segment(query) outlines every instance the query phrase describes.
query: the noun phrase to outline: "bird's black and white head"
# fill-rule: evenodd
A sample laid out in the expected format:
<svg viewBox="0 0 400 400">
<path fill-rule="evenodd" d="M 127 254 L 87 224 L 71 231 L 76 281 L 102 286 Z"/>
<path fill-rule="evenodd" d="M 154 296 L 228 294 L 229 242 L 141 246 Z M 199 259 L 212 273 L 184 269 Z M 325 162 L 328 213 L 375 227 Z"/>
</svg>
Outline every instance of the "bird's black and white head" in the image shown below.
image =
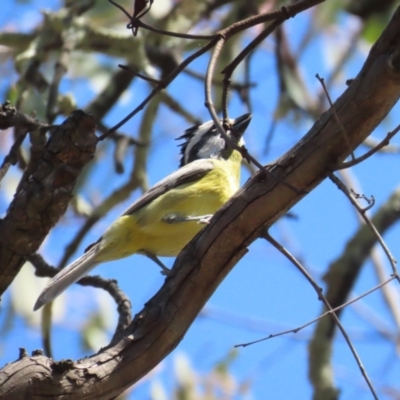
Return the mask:
<svg viewBox="0 0 400 400">
<path fill-rule="evenodd" d="M 213 120 L 196 125 L 186 130 L 184 134 L 176 139 L 185 141 L 179 146 L 181 146 L 181 154 L 180 167 L 198 159 L 217 158 L 221 157 L 222 153 L 228 146 L 218 130 Z M 248 113 L 241 116 L 235 119 L 230 119 L 229 122 L 233 129 L 227 130 L 227 134 L 239 145 L 243 145 L 244 141 L 242 137 L 251 120 L 252 114 Z"/>
</svg>

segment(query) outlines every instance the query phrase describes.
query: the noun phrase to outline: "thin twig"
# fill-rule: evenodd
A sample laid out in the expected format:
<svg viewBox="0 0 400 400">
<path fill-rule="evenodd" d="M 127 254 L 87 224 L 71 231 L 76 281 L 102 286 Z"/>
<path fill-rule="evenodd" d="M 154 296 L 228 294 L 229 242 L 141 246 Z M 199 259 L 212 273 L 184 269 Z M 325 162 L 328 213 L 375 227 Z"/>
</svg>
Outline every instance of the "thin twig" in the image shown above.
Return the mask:
<svg viewBox="0 0 400 400">
<path fill-rule="evenodd" d="M 291 333 L 297 333 L 302 330 L 320 320 L 325 317 L 346 307 L 352 304 L 374 292 L 380 289 L 395 279 L 395 277 L 391 275 L 386 281 L 382 282 L 371 289 L 356 297 L 340 305 L 325 312 L 316 318 L 313 319 L 302 325 L 295 328 L 284 331 L 279 332 L 275 334 L 271 334 L 268 336 L 254 341 L 236 345 L 233 347 L 245 347 L 277 337 L 285 335 Z"/>
<path fill-rule="evenodd" d="M 123 160 L 127 151 L 130 146 L 136 146 L 141 147 L 148 146 L 150 143 L 144 143 L 126 134 L 118 132 L 114 132 L 107 136 L 109 139 L 113 140 L 115 144 L 114 155 L 114 163 L 115 169 L 117 173 L 122 174 L 125 170 L 124 164 Z M 98 131 L 104 134 L 108 132 L 109 128 L 101 121 L 97 121 L 97 127 Z"/>
<path fill-rule="evenodd" d="M 283 23 L 287 18 L 282 17 L 272 22 L 267 28 L 266 28 L 254 39 L 241 51 L 229 65 L 225 67 L 221 73 L 230 78 L 234 71 L 237 67 L 257 46 L 263 42 L 268 35 L 275 31 L 275 29 Z"/>
<path fill-rule="evenodd" d="M 267 233 L 262 236 L 270 243 L 290 261 L 298 269 L 311 285 L 317 293 L 318 297 L 324 304 L 326 308 L 330 311 L 329 315 L 331 315 L 337 325 L 350 349 L 369 388 L 375 400 L 379 399 L 359 356 L 348 335 L 335 312 L 333 310 L 329 302 L 323 293 L 322 289 L 315 281 L 307 271 L 297 259 L 284 247 Z"/>
<path fill-rule="evenodd" d="M 238 22 L 219 32 L 221 35 L 225 35 L 228 39 L 232 34 L 256 25 L 260 23 L 264 23 L 270 21 L 274 21 L 253 40 L 222 72 L 224 74 L 231 74 L 244 58 L 251 52 L 272 32 L 284 21 L 290 18 L 294 18 L 297 14 L 315 6 L 325 1 L 326 0 L 305 0 L 296 2 L 288 6 L 284 6 L 277 10 L 270 12 L 262 13 L 258 15 Z"/>
<path fill-rule="evenodd" d="M 112 4 L 119 9 L 129 18 L 130 22 L 127 26 L 127 28 L 133 31 L 134 36 L 136 36 L 137 31 L 140 27 L 159 34 L 174 37 L 187 39 L 200 40 L 208 40 L 212 39 L 215 35 L 196 35 L 180 33 L 167 31 L 155 28 L 142 22 L 139 18 L 143 17 L 143 14 L 138 15 L 139 19 L 135 16 L 131 16 L 124 8 L 112 0 L 107 0 Z"/>
<path fill-rule="evenodd" d="M 223 118 L 227 120 L 227 101 L 229 89 L 231 82 L 231 77 L 233 73 L 239 64 L 250 54 L 255 50 L 258 45 L 262 43 L 268 35 L 269 35 L 288 18 L 287 12 L 285 7 L 281 8 L 283 15 L 279 18 L 278 18 L 269 25 L 238 54 L 235 58 L 229 65 L 225 67 L 221 73 L 225 75 L 223 82 L 224 84 L 222 94 L 222 100 Z"/>
<path fill-rule="evenodd" d="M 253 88 L 257 86 L 257 82 L 251 82 L 249 74 L 246 74 L 246 78 L 247 78 L 245 83 L 235 82 L 231 82 L 230 84 L 230 88 L 240 93 L 251 88 Z M 205 75 L 204 75 L 188 68 L 184 70 L 184 73 L 190 76 L 203 82 L 205 81 Z M 212 82 L 214 86 L 223 86 L 223 80 L 219 80 L 215 77 Z"/>
<path fill-rule="evenodd" d="M 144 108 L 155 95 L 162 90 L 176 78 L 190 63 L 213 47 L 218 38 L 219 37 L 214 37 L 210 42 L 194 53 L 185 60 L 173 71 L 155 87 L 149 95 L 130 113 L 106 133 L 99 137 L 99 140 L 104 140 L 108 135 L 117 130 L 135 115 Z"/>
<path fill-rule="evenodd" d="M 127 66 L 120 64 L 118 64 L 118 67 L 125 71 L 126 71 L 137 77 L 141 78 L 143 80 L 157 85 L 161 83 L 161 81 L 147 76 L 135 71 Z"/>
<path fill-rule="evenodd" d="M 205 89 L 205 96 L 206 100 L 205 105 L 209 111 L 212 118 L 218 130 L 225 141 L 231 148 L 240 152 L 245 160 L 254 164 L 268 176 L 270 176 L 276 181 L 284 185 L 298 193 L 303 190 L 295 187 L 289 183 L 281 180 L 268 170 L 255 158 L 249 153 L 245 146 L 239 146 L 232 138 L 228 136 L 217 115 L 215 107 L 212 100 L 212 89 L 211 84 L 213 79 L 216 63 L 225 41 L 225 37 L 221 36 L 216 44 L 208 65 L 206 76 Z"/>
<path fill-rule="evenodd" d="M 140 20 L 131 18 L 131 21 L 127 26 L 128 29 L 135 29 L 140 28 L 140 27 L 159 34 L 168 36 L 173 37 L 194 40 L 209 40 L 213 39 L 214 35 L 201 35 L 189 34 L 167 31 L 159 29 L 158 29 L 146 24 Z"/>
<path fill-rule="evenodd" d="M 284 7 L 282 7 L 278 10 L 270 11 L 253 16 L 247 18 L 237 22 L 222 30 L 218 31 L 217 34 L 226 36 L 227 40 L 234 35 L 247 29 L 262 23 L 278 20 L 282 18 L 286 19 L 295 17 L 297 14 L 324 2 L 326 0 L 301 0 Z"/>
<path fill-rule="evenodd" d="M 366 214 L 364 209 L 361 208 L 350 192 L 340 179 L 331 172 L 328 176 L 331 180 L 346 196 L 358 211 L 361 216 L 373 232 L 385 253 L 392 267 L 393 275 L 399 283 L 400 279 L 397 268 L 396 266 L 397 262 L 391 253 L 388 247 L 374 225 L 370 220 Z"/>
<path fill-rule="evenodd" d="M 145 107 L 145 106 L 158 92 L 166 87 L 194 60 L 209 50 L 221 40 L 225 41 L 236 34 L 261 23 L 275 20 L 283 16 L 292 17 L 301 12 L 325 1 L 326 0 L 301 0 L 291 5 L 272 12 L 262 13 L 237 22 L 224 29 L 219 31 L 214 35 L 207 37 L 210 41 L 199 50 L 191 55 L 184 61 L 162 81 L 153 90 L 145 99 L 142 103 L 110 130 L 109 133 L 118 129 L 141 110 Z M 133 19 L 124 9 L 112 0 L 108 0 L 121 10 L 129 19 Z M 241 152 L 247 158 L 246 149 L 242 148 Z M 139 20 L 139 26 L 148 27 Z M 98 139 L 102 140 L 108 135 L 103 135 Z M 196 38 L 196 35 L 189 35 L 189 38 Z M 204 36 L 197 36 L 197 38 L 207 38 Z M 220 124 L 217 124 L 219 131 L 220 129 Z M 258 164 L 254 158 L 251 162 L 255 162 Z M 158 31 L 161 32 L 167 33 L 163 31 Z"/>
<path fill-rule="evenodd" d="M 317 72 L 316 77 L 321 84 L 326 95 L 331 108 L 335 118 L 340 128 L 341 133 L 342 132 L 347 145 L 352 159 L 354 162 L 355 158 L 354 153 L 346 131 L 338 116 L 336 112 L 336 109 L 331 99 L 328 91 L 325 85 L 324 78 L 321 78 Z"/>
<path fill-rule="evenodd" d="M 345 169 L 356 165 L 364 161 L 384 147 L 390 144 L 390 139 L 394 137 L 400 130 L 400 123 L 393 131 L 389 132 L 383 140 L 373 148 L 371 149 L 363 155 L 348 162 L 344 162 L 339 164 L 340 165 L 335 166 L 335 170 Z"/>
<path fill-rule="evenodd" d="M 243 85 L 242 90 L 238 91 L 239 96 L 243 102 L 246 106 L 246 107 L 249 112 L 253 112 L 253 108 L 251 100 L 249 88 L 253 87 L 252 86 L 251 81 L 250 67 L 253 54 L 255 53 L 250 53 L 249 56 L 245 58 L 244 63 L 244 80 L 245 84 Z M 233 89 L 235 89 L 235 84 L 231 82 L 229 86 Z"/>
<path fill-rule="evenodd" d="M 390 225 L 393 225 L 400 215 L 398 207 L 398 203 L 400 191 L 396 190 L 390 197 L 388 201 L 372 216 L 371 221 L 381 233 L 383 236 L 384 231 L 388 229 Z M 399 295 L 398 288 L 389 285 L 382 288 L 382 296 L 393 316 L 393 318 L 397 326 L 400 327 L 400 310 L 398 309 L 399 299 Z M 376 246 L 372 246 L 372 242 L 369 250 L 365 249 L 364 255 L 368 253 L 374 266 L 379 282 L 385 282 L 387 274 L 386 268 L 380 255 L 381 255 L 380 249 Z M 361 189 L 357 187 L 357 182 L 352 178 L 349 170 L 345 170 L 340 172 L 343 182 L 348 187 L 355 186 L 360 193 Z M 355 207 L 353 208 L 357 218 L 362 226 L 369 230 L 370 228 L 365 224 L 362 216 Z M 392 222 L 388 225 L 382 226 L 382 218 Z M 345 280 L 350 284 L 347 287 L 351 288 L 352 284 L 348 279 Z M 375 239 L 377 238 L 374 233 L 368 232 L 368 234 L 372 234 Z M 340 286 L 340 283 L 334 278 L 333 280 Z M 361 232 L 356 235 L 362 236 Z M 382 216 L 383 213 L 385 217 Z"/>
<path fill-rule="evenodd" d="M 115 131 L 108 135 L 108 137 L 116 142 L 120 140 L 128 140 L 128 144 L 141 147 L 150 145 L 148 144 L 150 143 L 145 143 L 135 138 L 117 131 Z M 98 121 L 96 122 L 98 131 L 105 133 L 109 131 L 109 129 L 102 121 Z"/>
<path fill-rule="evenodd" d="M 400 152 L 400 146 L 399 146 L 395 144 L 391 144 L 381 149 L 381 153 L 390 154 L 399 154 Z M 361 145 L 367 147 L 365 148 L 371 149 L 375 147 L 379 142 L 380 141 L 370 135 L 369 137 L 365 138 Z"/>
<path fill-rule="evenodd" d="M 339 55 L 339 57 L 328 77 L 326 78 L 325 83 L 326 87 L 329 92 L 329 89 L 339 75 L 342 74 L 346 63 L 355 53 L 360 37 L 364 30 L 365 25 L 360 23 L 360 26 L 350 33 L 351 37 L 346 39 L 347 47 Z M 324 105 L 323 98 L 325 94 L 323 89 L 317 96 L 319 100 L 318 103 Z"/>
</svg>

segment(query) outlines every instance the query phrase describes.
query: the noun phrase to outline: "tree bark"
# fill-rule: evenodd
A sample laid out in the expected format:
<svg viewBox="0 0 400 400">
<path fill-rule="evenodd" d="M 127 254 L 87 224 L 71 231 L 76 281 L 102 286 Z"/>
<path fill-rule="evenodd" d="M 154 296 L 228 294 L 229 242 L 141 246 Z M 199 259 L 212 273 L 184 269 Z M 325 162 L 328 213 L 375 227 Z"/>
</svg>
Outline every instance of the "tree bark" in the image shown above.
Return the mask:
<svg viewBox="0 0 400 400">
<path fill-rule="evenodd" d="M 21 180 L 5 217 L 0 223 L 0 295 L 2 295 L 17 275 L 27 256 L 35 252 L 39 247 L 49 232 L 66 210 L 77 178 L 82 169 L 93 157 L 97 143 L 94 118 L 80 111 L 75 111 L 63 124 L 55 128 L 44 148 L 32 145 L 30 162 Z"/>
</svg>

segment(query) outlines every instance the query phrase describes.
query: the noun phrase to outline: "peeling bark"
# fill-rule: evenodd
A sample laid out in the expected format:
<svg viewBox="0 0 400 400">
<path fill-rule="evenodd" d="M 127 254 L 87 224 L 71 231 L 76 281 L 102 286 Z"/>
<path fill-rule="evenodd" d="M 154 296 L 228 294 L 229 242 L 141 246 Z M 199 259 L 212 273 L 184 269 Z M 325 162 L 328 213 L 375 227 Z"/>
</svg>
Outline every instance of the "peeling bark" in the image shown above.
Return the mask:
<svg viewBox="0 0 400 400">
<path fill-rule="evenodd" d="M 82 169 L 93 157 L 97 143 L 94 118 L 80 111 L 75 111 L 65 122 L 52 131 L 45 147 L 39 150 L 32 148 L 32 155 L 28 166 L 21 180 L 5 217 L 0 223 L 0 295 L 4 293 L 15 277 L 24 263 L 26 257 L 37 250 L 49 232 L 66 210 L 77 178 Z"/>
</svg>

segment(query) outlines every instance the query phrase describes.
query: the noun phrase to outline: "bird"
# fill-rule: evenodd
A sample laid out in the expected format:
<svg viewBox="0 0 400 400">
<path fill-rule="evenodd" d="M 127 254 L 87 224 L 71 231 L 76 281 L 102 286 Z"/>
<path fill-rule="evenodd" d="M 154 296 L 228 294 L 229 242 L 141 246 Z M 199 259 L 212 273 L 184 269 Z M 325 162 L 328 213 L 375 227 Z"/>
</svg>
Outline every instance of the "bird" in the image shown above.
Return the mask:
<svg viewBox="0 0 400 400">
<path fill-rule="evenodd" d="M 176 257 L 189 241 L 200 231 L 213 215 L 240 187 L 241 152 L 228 145 L 213 120 L 188 128 L 177 140 L 185 140 L 181 145 L 181 152 L 180 168 L 157 183 L 132 204 L 125 212 L 112 223 L 100 238 L 86 249 L 83 255 L 62 270 L 51 279 L 38 298 L 34 306 L 35 311 L 53 300 L 68 287 L 85 275 L 99 264 L 123 258 L 135 254 L 145 255 L 157 263 L 162 269 L 163 274 L 168 275 L 169 269 L 162 264 L 158 257 Z M 238 146 L 244 145 L 243 135 L 253 116 L 248 113 L 234 119 L 230 119 L 226 132 L 229 138 Z"/>
</svg>

